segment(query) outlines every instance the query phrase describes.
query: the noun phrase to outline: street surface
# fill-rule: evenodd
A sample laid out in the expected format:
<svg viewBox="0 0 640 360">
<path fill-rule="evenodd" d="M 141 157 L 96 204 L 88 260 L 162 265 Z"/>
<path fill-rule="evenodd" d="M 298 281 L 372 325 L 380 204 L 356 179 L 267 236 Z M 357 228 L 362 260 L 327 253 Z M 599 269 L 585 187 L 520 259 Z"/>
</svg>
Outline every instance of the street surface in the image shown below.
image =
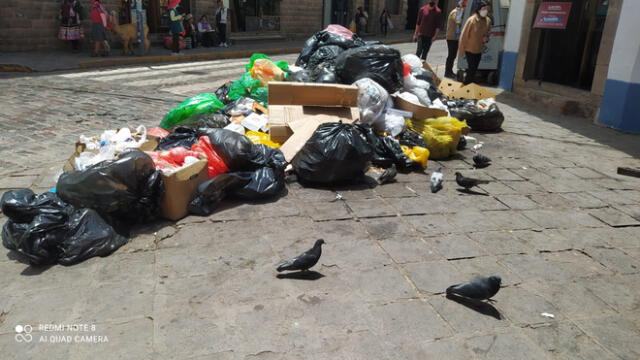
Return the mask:
<svg viewBox="0 0 640 360">
<path fill-rule="evenodd" d="M 448 161 L 429 161 L 427 172 L 399 175 L 397 183 L 375 187 L 357 186 L 319 190 L 288 184 L 288 194 L 275 201 L 256 204 L 231 202 L 210 217 L 188 217 L 176 223 L 160 222 L 138 228 L 129 243 L 107 258 L 94 258 L 72 267 L 31 268 L 6 250 L 0 260 L 0 347 L 3 359 L 621 359 L 640 359 L 640 179 L 615 175 L 617 166 L 640 167 L 640 138 L 592 125 L 589 120 L 551 115 L 546 110 L 527 105 L 506 93 L 497 97 L 506 119 L 501 134 L 472 134 L 485 143 L 482 153 L 493 159 L 493 166 L 474 171 L 469 150 Z M 54 73 L 0 75 L 0 190 L 28 187 L 39 193 L 51 189 L 79 134 L 92 135 L 125 125 L 156 126 L 165 113 L 187 97 L 215 90 L 219 85 L 242 75 L 246 59 Z M 449 285 L 491 274 L 501 275 L 503 285 L 494 302 L 475 310 L 445 298 L 443 292 Z M 315 280 L 277 279 L 274 265 L 311 247 L 317 238 L 324 238 L 323 256 L 314 270 L 323 275 Z M 492 181 L 480 187 L 485 196 L 458 193 L 453 175 L 455 171 Z M 445 178 L 444 189 L 435 195 L 428 190 L 428 174 L 442 165 Z M 446 52 L 444 40 L 435 43 L 428 61 L 442 72 Z M 295 61 L 296 55 L 274 56 L 275 60 Z M 397 45 L 404 52 L 413 52 L 415 44 Z M 339 192 L 346 201 L 331 202 Z"/>
</svg>

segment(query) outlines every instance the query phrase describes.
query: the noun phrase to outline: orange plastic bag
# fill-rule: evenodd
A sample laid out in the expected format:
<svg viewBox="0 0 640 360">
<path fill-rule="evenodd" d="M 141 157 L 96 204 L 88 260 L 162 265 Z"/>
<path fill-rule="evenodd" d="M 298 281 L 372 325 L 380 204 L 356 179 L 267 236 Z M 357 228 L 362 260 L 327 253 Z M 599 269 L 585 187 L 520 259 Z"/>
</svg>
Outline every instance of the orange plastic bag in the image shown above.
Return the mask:
<svg viewBox="0 0 640 360">
<path fill-rule="evenodd" d="M 266 59 L 258 59 L 254 61 L 253 67 L 250 70 L 251 76 L 255 79 L 260 81 L 261 86 L 266 86 L 268 82 L 273 81 L 283 81 L 285 76 L 284 71 L 278 67 L 275 63 L 270 60 Z"/>
<path fill-rule="evenodd" d="M 198 152 L 203 154 L 207 157 L 208 161 L 208 174 L 209 178 L 214 178 L 220 174 L 228 172 L 229 170 L 227 166 L 222 159 L 216 152 L 213 147 L 208 136 L 201 136 L 197 143 L 193 144 L 190 151 Z"/>
</svg>

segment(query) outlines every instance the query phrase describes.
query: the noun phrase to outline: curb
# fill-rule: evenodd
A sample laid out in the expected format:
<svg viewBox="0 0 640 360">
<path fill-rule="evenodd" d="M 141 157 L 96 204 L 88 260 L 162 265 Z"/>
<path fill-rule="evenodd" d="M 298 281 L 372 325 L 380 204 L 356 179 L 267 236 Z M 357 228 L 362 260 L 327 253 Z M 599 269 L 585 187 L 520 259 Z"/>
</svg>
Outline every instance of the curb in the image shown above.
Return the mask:
<svg viewBox="0 0 640 360">
<path fill-rule="evenodd" d="M 63 70 L 98 68 L 124 65 L 129 65 L 155 63 L 176 63 L 194 61 L 216 60 L 238 58 L 247 58 L 256 53 L 262 53 L 268 55 L 288 54 L 301 52 L 302 47 L 294 47 L 290 48 L 259 49 L 234 51 L 214 53 L 190 54 L 180 56 L 162 55 L 107 59 L 82 61 L 75 67 Z M 0 64 L 0 72 L 38 72 L 38 70 L 33 69 L 28 66 L 16 64 Z M 384 40 L 380 42 L 386 45 L 390 45 L 409 42 L 407 39 L 395 39 L 393 40 Z"/>
<path fill-rule="evenodd" d="M 34 70 L 29 67 L 24 65 L 12 64 L 0 64 L 0 72 L 34 72 Z"/>
</svg>

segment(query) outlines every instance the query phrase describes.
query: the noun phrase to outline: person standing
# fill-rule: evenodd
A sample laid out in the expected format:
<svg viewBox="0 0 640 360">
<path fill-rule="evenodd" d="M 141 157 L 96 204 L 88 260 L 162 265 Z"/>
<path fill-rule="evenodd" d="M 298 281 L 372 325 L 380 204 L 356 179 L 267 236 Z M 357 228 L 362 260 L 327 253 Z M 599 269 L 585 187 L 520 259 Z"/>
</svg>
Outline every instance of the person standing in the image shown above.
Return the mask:
<svg viewBox="0 0 640 360">
<path fill-rule="evenodd" d="M 390 21 L 390 16 L 387 9 L 385 7 L 385 10 L 384 8 L 380 17 L 380 22 L 381 30 L 382 34 L 386 37 L 388 32 L 388 29 Z"/>
<path fill-rule="evenodd" d="M 358 7 L 355 15 L 356 33 L 358 36 L 362 37 L 364 33 L 365 29 L 367 25 L 367 18 L 365 14 L 364 9 L 363 7 Z"/>
<path fill-rule="evenodd" d="M 489 42 L 489 35 L 491 28 L 491 20 L 488 15 L 490 7 L 486 2 L 480 1 L 477 6 L 474 14 L 467 19 L 460 36 L 458 54 L 459 58 L 464 55 L 468 64 L 464 83 L 465 85 L 474 81 L 477 70 L 481 60 L 482 52 L 486 43 Z"/>
<path fill-rule="evenodd" d="M 451 78 L 455 78 L 455 75 L 453 71 L 453 66 L 458 50 L 459 41 L 462 25 L 462 20 L 464 13 L 464 9 L 466 5 L 466 0 L 458 0 L 457 7 L 451 11 L 448 17 L 446 33 L 446 38 L 448 50 L 448 55 L 446 60 L 445 77 Z"/>
<path fill-rule="evenodd" d="M 180 35 L 184 32 L 182 24 L 182 20 L 183 16 L 177 12 L 177 7 L 180 3 L 180 0 L 170 0 L 169 3 L 170 31 L 172 38 L 172 56 L 180 55 Z"/>
<path fill-rule="evenodd" d="M 109 56 L 109 51 L 106 45 L 107 39 L 106 27 L 109 14 L 103 4 L 98 0 L 94 0 L 91 10 L 91 14 L 92 28 L 91 26 L 92 39 L 94 43 L 94 49 L 91 56 L 96 58 L 102 49 L 102 56 Z"/>
<path fill-rule="evenodd" d="M 416 28 L 413 37 L 413 41 L 418 41 L 416 55 L 423 60 L 426 60 L 429 51 L 432 44 L 436 39 L 440 28 L 441 18 L 441 10 L 436 5 L 435 1 L 433 0 L 419 10 L 417 19 Z"/>
<path fill-rule="evenodd" d="M 72 51 L 76 52 L 79 50 L 80 42 L 84 37 L 83 31 L 81 26 L 82 16 L 82 12 L 83 10 L 79 0 L 64 0 L 60 10 L 59 18 L 61 22 L 61 25 L 59 29 L 58 37 L 60 40 L 71 41 Z"/>
<path fill-rule="evenodd" d="M 218 30 L 221 43 L 220 46 L 223 47 L 229 47 L 226 37 L 227 24 L 229 19 L 228 8 L 224 6 L 224 0 L 218 0 L 217 4 L 218 6 L 216 13 L 216 22 Z"/>
</svg>

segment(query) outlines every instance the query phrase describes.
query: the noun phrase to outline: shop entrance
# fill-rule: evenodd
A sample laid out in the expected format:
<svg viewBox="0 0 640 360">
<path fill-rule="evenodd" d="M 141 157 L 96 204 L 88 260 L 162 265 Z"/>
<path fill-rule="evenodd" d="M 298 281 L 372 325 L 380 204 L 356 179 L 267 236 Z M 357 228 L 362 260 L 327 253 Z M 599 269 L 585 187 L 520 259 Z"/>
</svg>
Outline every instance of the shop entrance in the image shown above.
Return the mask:
<svg viewBox="0 0 640 360">
<path fill-rule="evenodd" d="M 524 73 L 524 80 L 536 80 L 564 85 L 589 90 L 591 89 L 594 76 L 599 49 L 608 8 L 609 0 L 573 0 L 567 24 L 566 29 L 562 30 L 550 29 L 532 29 L 531 34 Z M 537 0 L 535 15 L 539 6 L 543 1 Z"/>
<path fill-rule="evenodd" d="M 155 33 L 169 32 L 170 21 L 169 14 L 169 0 L 149 0 L 146 5 L 147 15 L 147 22 L 150 32 Z M 182 0 L 178 8 L 178 12 L 182 14 L 187 14 L 191 12 L 190 0 Z"/>
<path fill-rule="evenodd" d="M 249 32 L 276 31 L 280 31 L 280 6 L 281 0 L 232 0 L 230 3 L 231 16 L 233 17 L 232 24 L 234 32 Z"/>
</svg>

